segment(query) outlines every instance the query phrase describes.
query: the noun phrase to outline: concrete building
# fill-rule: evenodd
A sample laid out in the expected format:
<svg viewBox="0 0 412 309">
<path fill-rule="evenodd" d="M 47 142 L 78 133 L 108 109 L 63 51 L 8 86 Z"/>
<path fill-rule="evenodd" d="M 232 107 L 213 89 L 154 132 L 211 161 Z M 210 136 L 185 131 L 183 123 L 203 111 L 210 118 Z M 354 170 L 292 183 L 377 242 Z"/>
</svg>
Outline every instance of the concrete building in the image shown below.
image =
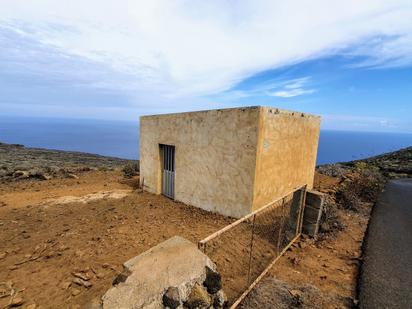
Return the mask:
<svg viewBox="0 0 412 309">
<path fill-rule="evenodd" d="M 213 110 L 149 116 L 140 117 L 140 176 L 146 190 L 153 193 L 162 194 L 179 201 L 208 210 L 235 217 L 241 217 L 261 207 L 282 196 L 298 186 L 307 185 L 311 189 L 313 182 L 320 127 L 320 117 L 297 112 L 285 111 L 270 107 L 253 107 Z"/>
</svg>

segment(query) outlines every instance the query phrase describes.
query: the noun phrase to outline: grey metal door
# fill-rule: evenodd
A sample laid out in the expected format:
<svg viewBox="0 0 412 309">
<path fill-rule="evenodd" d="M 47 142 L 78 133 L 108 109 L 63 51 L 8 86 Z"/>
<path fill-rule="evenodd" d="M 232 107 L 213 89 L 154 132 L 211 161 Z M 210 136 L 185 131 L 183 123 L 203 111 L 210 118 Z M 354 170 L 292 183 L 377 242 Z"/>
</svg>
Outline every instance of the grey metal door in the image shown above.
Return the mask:
<svg viewBox="0 0 412 309">
<path fill-rule="evenodd" d="M 175 163 L 175 147 L 170 145 L 160 145 L 161 152 L 163 160 L 162 165 L 162 194 L 170 198 L 174 199 L 174 185 Z"/>
</svg>

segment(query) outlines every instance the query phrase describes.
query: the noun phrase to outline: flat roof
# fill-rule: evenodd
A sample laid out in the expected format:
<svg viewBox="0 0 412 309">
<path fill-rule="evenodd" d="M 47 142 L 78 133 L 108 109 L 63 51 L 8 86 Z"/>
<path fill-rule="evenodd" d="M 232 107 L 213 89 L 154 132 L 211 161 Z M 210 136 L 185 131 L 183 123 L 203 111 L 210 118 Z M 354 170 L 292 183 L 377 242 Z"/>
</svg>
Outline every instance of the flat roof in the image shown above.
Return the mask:
<svg viewBox="0 0 412 309">
<path fill-rule="evenodd" d="M 263 109 L 275 114 L 280 114 L 301 115 L 309 117 L 313 117 L 320 118 L 320 117 L 321 116 L 312 114 L 295 111 L 280 109 L 276 107 L 268 106 L 262 106 L 259 105 L 255 106 L 249 106 L 237 107 L 217 109 L 202 110 L 192 111 L 180 112 L 170 113 L 166 113 L 147 115 L 140 116 L 140 118 L 153 117 L 169 117 L 174 115 L 191 114 L 201 113 L 214 112 L 221 112 L 237 110 Z"/>
</svg>

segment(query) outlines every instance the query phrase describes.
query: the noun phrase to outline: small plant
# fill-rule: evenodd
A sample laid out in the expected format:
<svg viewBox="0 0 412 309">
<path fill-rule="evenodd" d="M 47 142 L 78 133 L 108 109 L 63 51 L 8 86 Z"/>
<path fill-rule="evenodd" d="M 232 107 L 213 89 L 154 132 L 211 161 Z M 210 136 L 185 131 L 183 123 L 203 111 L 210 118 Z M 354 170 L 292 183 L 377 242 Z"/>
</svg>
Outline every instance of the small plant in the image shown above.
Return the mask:
<svg viewBox="0 0 412 309">
<path fill-rule="evenodd" d="M 137 162 L 132 162 L 134 163 L 129 163 L 124 166 L 122 170 L 126 178 L 131 178 L 131 177 L 139 175 L 139 163 Z"/>
</svg>

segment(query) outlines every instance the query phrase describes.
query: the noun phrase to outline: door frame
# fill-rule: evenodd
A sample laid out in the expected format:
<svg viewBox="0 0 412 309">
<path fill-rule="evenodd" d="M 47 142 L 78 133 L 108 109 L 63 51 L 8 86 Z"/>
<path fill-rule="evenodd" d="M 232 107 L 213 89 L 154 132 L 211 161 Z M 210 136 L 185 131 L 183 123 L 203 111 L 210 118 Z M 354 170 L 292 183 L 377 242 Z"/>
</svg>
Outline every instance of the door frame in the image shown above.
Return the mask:
<svg viewBox="0 0 412 309">
<path fill-rule="evenodd" d="M 171 199 L 175 199 L 175 162 L 176 164 L 175 155 L 175 146 L 168 144 L 159 144 L 160 156 L 161 160 L 160 164 L 161 170 L 161 175 L 160 193 L 165 196 Z"/>
</svg>

